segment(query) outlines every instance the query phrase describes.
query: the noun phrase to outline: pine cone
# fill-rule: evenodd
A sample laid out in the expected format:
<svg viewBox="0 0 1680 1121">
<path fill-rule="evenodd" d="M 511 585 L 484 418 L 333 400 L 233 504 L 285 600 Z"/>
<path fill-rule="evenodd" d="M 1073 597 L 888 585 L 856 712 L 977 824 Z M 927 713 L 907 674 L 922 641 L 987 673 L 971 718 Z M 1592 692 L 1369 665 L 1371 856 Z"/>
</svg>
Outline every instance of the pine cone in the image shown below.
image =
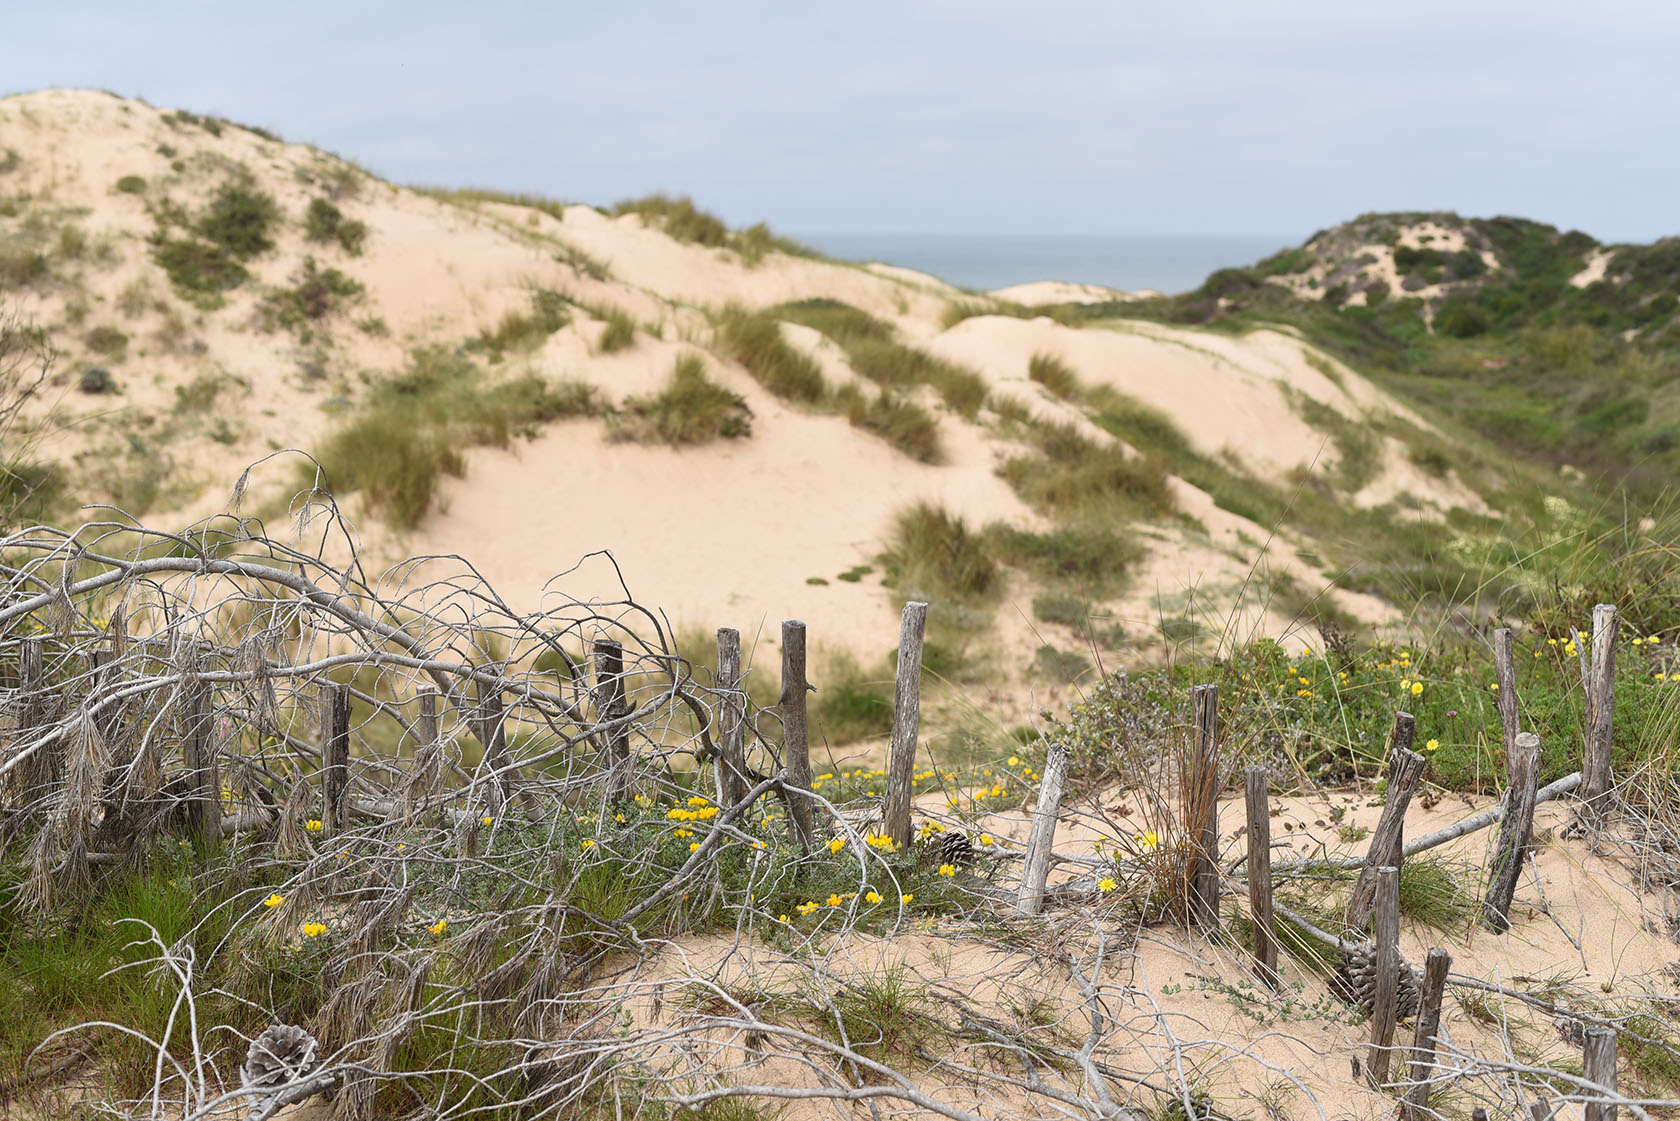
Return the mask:
<svg viewBox="0 0 1680 1121">
<path fill-rule="evenodd" d="M 941 863 L 965 867 L 973 862 L 975 854 L 974 846 L 967 836 L 961 833 L 947 833 L 942 836 L 940 842 L 940 851 Z"/>
<path fill-rule="evenodd" d="M 1362 1008 L 1369 1016 L 1374 1010 L 1376 987 L 1375 948 L 1373 943 L 1366 942 L 1344 950 L 1330 981 L 1332 992 L 1347 1003 Z M 1419 987 L 1416 973 L 1403 959 L 1399 964 L 1396 989 L 1397 1017 L 1403 1019 L 1415 1016 L 1419 1007 Z"/>
<path fill-rule="evenodd" d="M 319 1069 L 318 1044 L 315 1038 L 303 1028 L 287 1025 L 274 1025 L 265 1030 L 251 1042 L 246 1060 L 241 1073 L 245 1086 L 262 1089 L 277 1088 L 306 1077 Z"/>
</svg>

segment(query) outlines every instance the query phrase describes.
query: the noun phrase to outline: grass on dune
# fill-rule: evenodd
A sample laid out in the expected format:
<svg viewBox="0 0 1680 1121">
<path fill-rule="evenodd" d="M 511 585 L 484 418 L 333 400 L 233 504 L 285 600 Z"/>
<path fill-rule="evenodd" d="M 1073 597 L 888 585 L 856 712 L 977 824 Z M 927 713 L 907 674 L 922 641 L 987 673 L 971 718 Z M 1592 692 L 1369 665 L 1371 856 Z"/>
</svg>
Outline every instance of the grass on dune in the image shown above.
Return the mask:
<svg viewBox="0 0 1680 1121">
<path fill-rule="evenodd" d="M 829 392 L 826 381 L 817 362 L 785 341 L 775 318 L 732 305 L 722 311 L 718 324 L 718 341 L 724 353 L 744 366 L 752 376 L 778 397 L 809 404 L 821 402 Z"/>
<path fill-rule="evenodd" d="M 784 304 L 772 309 L 773 316 L 817 329 L 845 350 L 853 370 L 884 388 L 902 393 L 923 385 L 932 386 L 950 408 L 971 420 L 987 402 L 988 392 L 984 379 L 977 372 L 902 343 L 893 325 L 853 306 L 831 299 L 811 299 Z"/>
<path fill-rule="evenodd" d="M 873 433 L 903 453 L 920 462 L 934 464 L 945 461 L 937 418 L 913 401 L 881 388 L 872 395 L 855 385 L 848 384 L 835 391 L 834 399 L 852 425 Z"/>
<path fill-rule="evenodd" d="M 620 408 L 608 414 L 608 436 L 609 440 L 668 444 L 673 446 L 698 445 L 720 438 L 735 439 L 751 435 L 751 412 L 742 397 L 707 378 L 704 358 L 698 352 L 687 352 L 678 357 L 663 387 L 657 394 L 627 397 Z"/>
</svg>

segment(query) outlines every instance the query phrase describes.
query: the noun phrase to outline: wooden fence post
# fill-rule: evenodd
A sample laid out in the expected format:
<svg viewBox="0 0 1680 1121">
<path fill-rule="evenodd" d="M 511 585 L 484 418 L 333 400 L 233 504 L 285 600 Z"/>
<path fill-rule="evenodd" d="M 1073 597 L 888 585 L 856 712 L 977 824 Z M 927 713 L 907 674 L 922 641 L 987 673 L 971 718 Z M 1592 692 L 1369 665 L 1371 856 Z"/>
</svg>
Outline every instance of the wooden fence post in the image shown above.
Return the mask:
<svg viewBox="0 0 1680 1121">
<path fill-rule="evenodd" d="M 596 704 L 598 719 L 604 722 L 615 722 L 625 716 L 628 710 L 626 699 L 622 645 L 615 641 L 602 639 L 593 643 L 596 677 Z M 605 797 L 610 804 L 622 798 L 630 782 L 629 737 L 628 725 L 608 731 L 606 735 L 607 773 L 605 777 Z"/>
<path fill-rule="evenodd" d="M 350 700 L 349 686 L 330 682 L 325 688 L 323 723 L 323 832 L 326 837 L 336 836 L 346 831 L 348 824 L 347 804 Z"/>
<path fill-rule="evenodd" d="M 1401 966 L 1398 948 L 1399 913 L 1398 909 L 1399 867 L 1390 865 L 1374 868 L 1375 904 L 1375 991 L 1372 1014 L 1368 1066 L 1373 1082 L 1380 1087 L 1389 1081 L 1393 1040 L 1398 1008 L 1398 972 Z"/>
<path fill-rule="evenodd" d="M 1601 818 L 1610 784 L 1613 730 L 1615 644 L 1620 626 L 1616 608 L 1609 604 L 1598 604 L 1593 611 L 1591 666 L 1587 682 L 1587 729 L 1583 767 L 1582 797 L 1592 817 Z"/>
<path fill-rule="evenodd" d="M 928 604 L 910 600 L 903 608 L 897 668 L 888 781 L 884 811 L 884 831 L 903 852 L 912 844 L 911 803 L 919 726 L 919 704 L 923 646 Z"/>
<path fill-rule="evenodd" d="M 27 738 L 32 738 L 45 721 L 48 707 L 45 686 L 43 640 L 38 637 L 23 638 L 20 653 L 20 685 L 21 699 L 18 726 L 25 738 L 21 746 L 28 746 Z M 23 807 L 33 813 L 48 791 L 61 780 L 63 751 L 61 746 L 55 744 L 36 749 L 24 769 L 23 787 L 24 794 Z"/>
<path fill-rule="evenodd" d="M 1065 744 L 1055 743 L 1050 748 L 1033 814 L 1016 907 L 1018 913 L 1029 916 L 1038 914 L 1041 910 L 1052 853 L 1060 806 L 1065 786 L 1069 762 L 1069 753 Z"/>
<path fill-rule="evenodd" d="M 1451 954 L 1441 948 L 1430 948 L 1425 962 L 1424 977 L 1419 996 L 1419 1007 L 1410 1059 L 1409 1078 L 1412 1084 L 1403 1098 L 1402 1113 L 1403 1121 L 1424 1121 L 1431 1116 L 1427 1108 L 1435 1061 L 1444 984 L 1451 961 Z"/>
<path fill-rule="evenodd" d="M 1363 932 L 1370 917 L 1374 892 L 1374 869 L 1386 866 L 1398 867 L 1403 860 L 1404 822 L 1409 802 L 1426 766 L 1425 758 L 1409 749 L 1415 737 L 1415 722 L 1412 715 L 1403 711 L 1396 714 L 1384 807 L 1344 916 L 1345 925 Z"/>
<path fill-rule="evenodd" d="M 1244 771 L 1248 856 L 1247 867 L 1250 908 L 1254 931 L 1253 946 L 1259 974 L 1269 988 L 1279 989 L 1280 980 L 1277 968 L 1278 952 L 1273 905 L 1269 823 L 1268 770 L 1264 765 L 1250 765 Z"/>
<path fill-rule="evenodd" d="M 1501 933 L 1511 928 L 1508 914 L 1530 841 L 1537 798 L 1541 753 L 1539 737 L 1532 733 L 1519 733 L 1510 761 L 1511 783 L 1506 795 L 1500 831 L 1494 854 L 1493 869 L 1483 906 L 1483 925 L 1490 931 Z"/>
<path fill-rule="evenodd" d="M 720 693 L 720 716 L 718 769 L 722 777 L 722 799 L 725 808 L 735 805 L 747 794 L 744 747 L 744 699 L 739 690 L 741 671 L 741 652 L 739 631 L 732 628 L 718 628 L 717 633 L 716 687 Z"/>
<path fill-rule="evenodd" d="M 1183 816 L 1188 852 L 1186 864 L 1188 922 L 1199 929 L 1212 930 L 1218 927 L 1219 889 L 1217 857 L 1218 841 L 1218 686 L 1211 683 L 1192 687 L 1193 734 L 1188 753 L 1183 788 Z"/>
<path fill-rule="evenodd" d="M 1514 663 L 1513 633 L 1511 628 L 1503 627 L 1494 631 L 1494 657 L 1496 681 L 1498 685 L 1496 704 L 1501 719 L 1503 739 L 1509 774 L 1510 760 L 1516 748 L 1516 738 L 1520 729 Z"/>
<path fill-rule="evenodd" d="M 189 829 L 206 845 L 216 845 L 220 839 L 221 824 L 218 769 L 208 686 L 197 676 L 202 666 L 201 654 L 195 649 L 187 653 L 190 677 L 186 690 L 186 728 L 182 743 L 183 761 L 190 777 L 188 808 Z"/>
<path fill-rule="evenodd" d="M 438 719 L 439 692 L 434 688 L 427 687 L 418 690 L 419 715 L 417 720 L 418 740 L 412 764 L 413 773 L 405 788 L 404 809 L 404 824 L 411 824 L 418 811 L 433 804 L 439 792 L 443 770 Z"/>
<path fill-rule="evenodd" d="M 476 718 L 478 738 L 483 746 L 485 767 L 489 771 L 491 784 L 490 815 L 499 818 L 507 804 L 512 778 L 507 769 L 508 763 L 502 697 L 500 689 L 477 681 L 475 688 L 477 701 Z"/>
<path fill-rule="evenodd" d="M 1617 1039 L 1616 1029 L 1608 1026 L 1594 1026 L 1585 1028 L 1584 1049 L 1584 1076 L 1586 1080 L 1600 1087 L 1609 1095 L 1617 1095 L 1617 1073 L 1616 1069 Z M 1585 1103 L 1585 1121 L 1616 1121 L 1619 1110 L 1614 1102 L 1601 1100 Z"/>
<path fill-rule="evenodd" d="M 796 842 L 803 849 L 810 845 L 813 827 L 812 804 L 808 795 L 813 780 L 809 757 L 807 709 L 806 624 L 797 620 L 784 620 L 782 627 L 782 685 L 780 704 L 782 721 L 785 780 L 784 796 L 788 806 L 790 827 Z"/>
</svg>

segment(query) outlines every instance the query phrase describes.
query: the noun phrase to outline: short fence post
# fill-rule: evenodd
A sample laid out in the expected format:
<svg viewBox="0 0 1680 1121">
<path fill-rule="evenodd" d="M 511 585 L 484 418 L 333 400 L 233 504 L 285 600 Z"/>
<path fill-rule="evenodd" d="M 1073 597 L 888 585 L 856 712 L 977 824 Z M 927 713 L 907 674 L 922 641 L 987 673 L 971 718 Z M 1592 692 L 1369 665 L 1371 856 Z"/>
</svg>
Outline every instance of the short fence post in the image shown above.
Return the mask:
<svg viewBox="0 0 1680 1121">
<path fill-rule="evenodd" d="M 1511 627 L 1503 627 L 1494 631 L 1494 657 L 1496 681 L 1498 688 L 1496 703 L 1501 720 L 1508 771 L 1510 767 L 1510 760 L 1516 748 L 1516 738 L 1520 729 L 1514 663 L 1513 634 Z"/>
<path fill-rule="evenodd" d="M 785 620 L 782 625 L 782 685 L 780 704 L 782 722 L 785 777 L 784 797 L 789 811 L 790 826 L 795 840 L 803 849 L 809 846 L 812 836 L 812 804 L 808 795 L 813 780 L 809 759 L 807 708 L 806 625 L 799 620 Z"/>
<path fill-rule="evenodd" d="M 1277 968 L 1278 952 L 1273 904 L 1269 822 L 1268 769 L 1262 765 L 1250 765 L 1244 771 L 1248 854 L 1247 867 L 1250 908 L 1254 931 L 1253 948 L 1260 976 L 1271 989 L 1278 989 L 1280 981 Z"/>
<path fill-rule="evenodd" d="M 739 631 L 732 628 L 719 628 L 716 633 L 717 645 L 716 687 L 720 693 L 719 750 L 718 768 L 722 776 L 722 798 L 725 807 L 733 806 L 744 798 L 747 792 L 744 749 L 744 701 L 739 689 L 741 673 L 741 652 Z"/>
<path fill-rule="evenodd" d="M 190 776 L 191 790 L 188 806 L 189 829 L 206 845 L 216 845 L 220 839 L 220 813 L 219 778 L 212 723 L 209 688 L 198 676 L 203 664 L 197 650 L 188 653 L 190 679 L 186 689 L 187 725 L 182 743 L 184 764 Z"/>
<path fill-rule="evenodd" d="M 884 832 L 903 851 L 912 843 L 911 802 L 919 725 L 919 704 L 923 646 L 928 604 L 911 600 L 903 607 L 897 669 L 888 781 L 884 810 Z"/>
<path fill-rule="evenodd" d="M 44 722 L 47 708 L 42 638 L 31 637 L 22 640 L 20 655 L 20 686 L 21 698 L 18 727 L 26 736 L 33 736 Z M 48 790 L 61 779 L 62 749 L 58 744 L 37 747 L 24 769 L 24 808 L 38 807 Z"/>
<path fill-rule="evenodd" d="M 1584 1078 L 1612 1097 L 1617 1096 L 1617 1073 L 1616 1069 L 1617 1035 L 1613 1026 L 1595 1026 L 1584 1029 Z M 1612 1100 L 1588 1101 L 1585 1106 L 1585 1121 L 1616 1121 L 1619 1110 Z"/>
<path fill-rule="evenodd" d="M 1190 924 L 1202 930 L 1216 929 L 1218 925 L 1219 891 L 1217 856 L 1218 840 L 1218 687 L 1212 683 L 1192 687 L 1193 731 L 1183 789 L 1183 817 L 1189 855 L 1186 865 L 1188 918 Z"/>
<path fill-rule="evenodd" d="M 1385 804 L 1344 916 L 1345 925 L 1360 931 L 1364 930 L 1370 917 L 1374 892 L 1374 871 L 1379 867 L 1400 865 L 1403 858 L 1404 822 L 1409 802 L 1426 766 L 1425 758 L 1409 749 L 1415 737 L 1415 722 L 1411 713 L 1397 712 L 1393 735 Z"/>
<path fill-rule="evenodd" d="M 421 688 L 417 694 L 419 704 L 418 727 L 418 742 L 412 764 L 413 773 L 407 787 L 404 803 L 404 824 L 411 824 L 418 810 L 431 805 L 436 800 L 441 782 L 443 766 L 439 738 L 438 709 L 439 692 L 432 688 Z"/>
<path fill-rule="evenodd" d="M 1065 786 L 1069 762 L 1068 748 L 1063 744 L 1055 743 L 1050 748 L 1033 814 L 1016 907 L 1018 913 L 1029 916 L 1038 914 L 1041 910 L 1057 825 L 1060 805 Z"/>
<path fill-rule="evenodd" d="M 1586 684 L 1587 698 L 1586 710 L 1587 724 L 1583 766 L 1582 797 L 1592 818 L 1601 818 L 1610 784 L 1613 734 L 1615 644 L 1620 626 L 1615 605 L 1601 604 L 1594 607 L 1590 671 Z"/>
<path fill-rule="evenodd" d="M 346 831 L 348 824 L 347 804 L 350 698 L 348 685 L 331 683 L 325 688 L 323 736 L 323 829 L 325 836 L 333 837 Z"/>
<path fill-rule="evenodd" d="M 1374 869 L 1375 905 L 1375 992 L 1372 1015 L 1368 1065 L 1374 1083 L 1380 1087 L 1389 1081 L 1393 1036 L 1397 1019 L 1398 973 L 1401 963 L 1398 951 L 1398 893 L 1400 869 L 1394 866 L 1384 866 Z"/>
<path fill-rule="evenodd" d="M 1536 804 L 1541 754 L 1540 740 L 1534 733 L 1518 733 L 1515 749 L 1510 758 L 1511 784 L 1507 791 L 1498 840 L 1494 852 L 1493 869 L 1483 906 L 1483 925 L 1490 931 L 1501 933 L 1511 928 L 1508 914 L 1530 841 Z"/>
<path fill-rule="evenodd" d="M 619 722 L 627 713 L 622 644 L 609 640 L 597 640 L 594 644 L 597 718 L 604 723 Z M 606 798 L 609 804 L 622 798 L 629 784 L 629 730 L 627 725 L 610 730 L 606 734 L 607 761 Z"/>
<path fill-rule="evenodd" d="M 1427 1107 L 1431 1089 L 1445 980 L 1451 961 L 1451 954 L 1437 946 L 1429 951 L 1426 959 L 1410 1062 L 1409 1078 L 1412 1084 L 1403 1098 L 1402 1115 L 1404 1121 L 1423 1121 L 1430 1116 Z"/>
</svg>

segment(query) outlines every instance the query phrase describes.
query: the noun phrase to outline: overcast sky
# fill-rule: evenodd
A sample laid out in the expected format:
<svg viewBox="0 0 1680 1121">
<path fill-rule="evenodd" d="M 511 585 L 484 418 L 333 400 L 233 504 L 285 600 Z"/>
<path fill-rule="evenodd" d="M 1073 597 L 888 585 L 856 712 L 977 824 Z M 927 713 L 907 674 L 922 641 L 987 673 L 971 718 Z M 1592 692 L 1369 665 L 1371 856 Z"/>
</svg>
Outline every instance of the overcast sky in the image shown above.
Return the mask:
<svg viewBox="0 0 1680 1121">
<path fill-rule="evenodd" d="M 345 155 L 400 183 L 492 186 L 600 204 L 657 190 L 688 194 L 736 224 L 765 219 L 786 232 L 1305 234 L 1370 210 L 1441 208 L 1532 217 L 1618 241 L 1680 233 L 1680 5 L 1671 0 L 1478 3 L 1473 0 L 1284 0 L 1047 2 L 743 3 L 383 3 L 0 2 L 0 83 L 13 92 L 49 86 L 89 86 L 260 125 Z"/>
</svg>

